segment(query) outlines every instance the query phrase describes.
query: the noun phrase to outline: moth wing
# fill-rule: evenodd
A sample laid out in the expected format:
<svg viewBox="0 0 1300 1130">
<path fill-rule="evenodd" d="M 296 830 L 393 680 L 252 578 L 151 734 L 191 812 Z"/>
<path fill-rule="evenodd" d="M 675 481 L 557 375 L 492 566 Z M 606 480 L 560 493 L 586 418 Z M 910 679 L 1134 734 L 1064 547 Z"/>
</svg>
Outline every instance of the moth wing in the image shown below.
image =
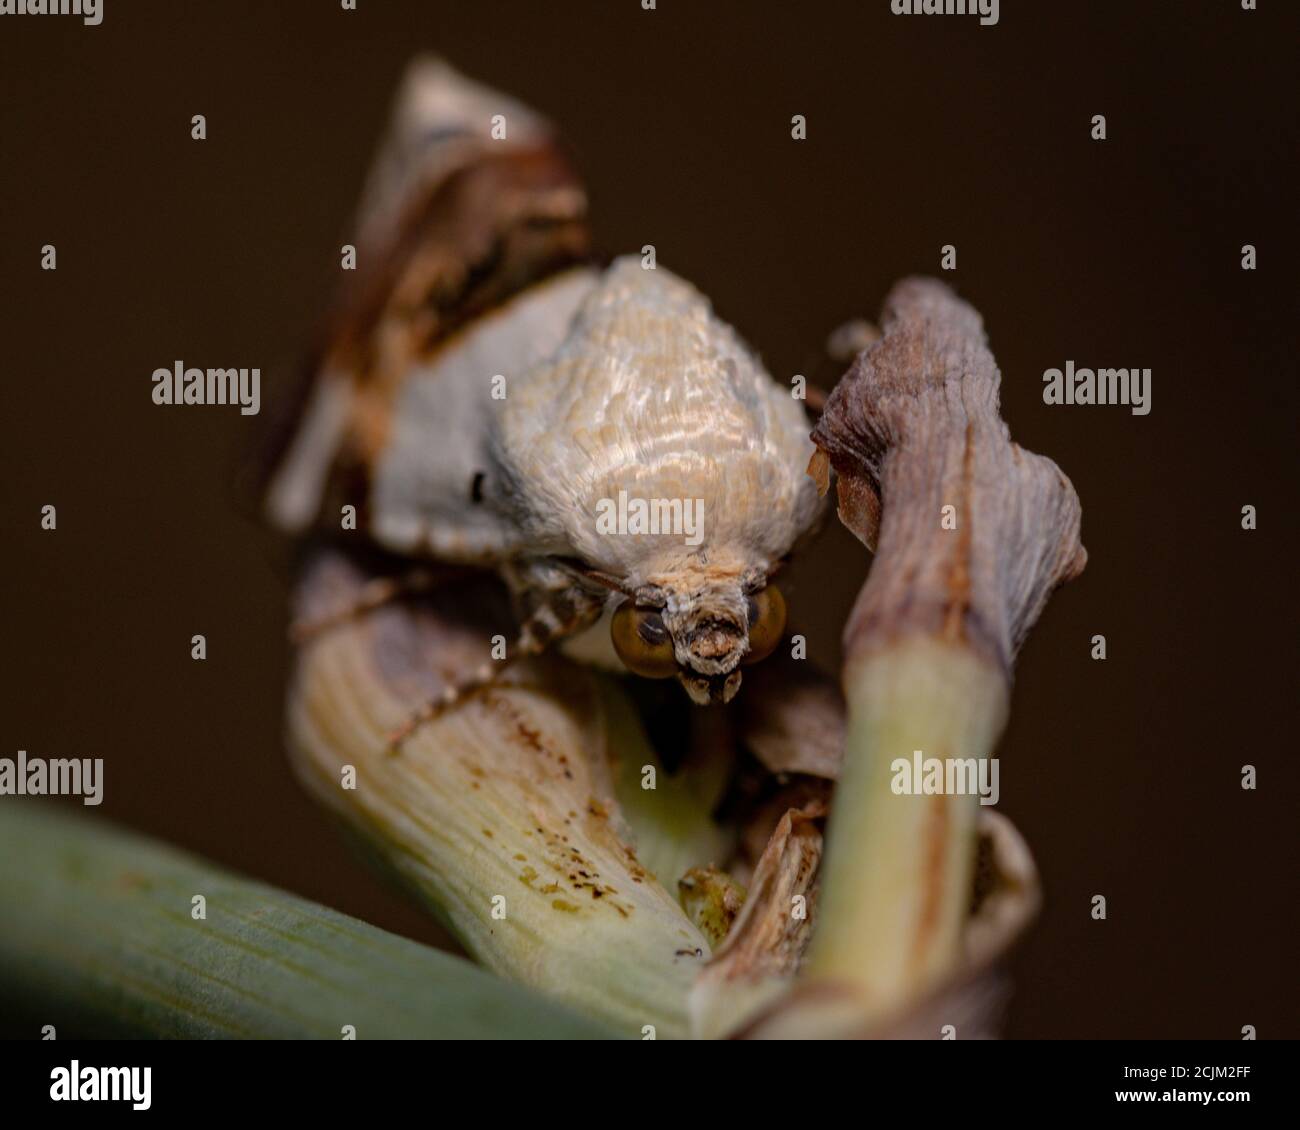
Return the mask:
<svg viewBox="0 0 1300 1130">
<path fill-rule="evenodd" d="M 390 550 L 465 562 L 493 562 L 528 549 L 519 527 L 498 504 L 503 475 L 491 437 L 513 380 L 559 346 L 572 315 L 594 283 L 594 273 L 580 268 L 537 284 L 470 326 L 428 363 L 411 371 L 396 392 L 383 446 L 370 465 L 370 531 L 377 542 Z"/>
<path fill-rule="evenodd" d="M 457 561 L 490 562 L 516 551 L 519 536 L 509 518 L 492 503 L 493 458 L 489 437 L 505 382 L 556 347 L 595 276 L 590 267 L 585 193 L 548 124 L 531 110 L 456 73 L 440 59 L 422 59 L 411 66 L 399 94 L 390 129 L 367 182 L 357 220 L 357 262 L 337 305 L 289 439 L 270 479 L 264 506 L 273 523 L 286 532 L 340 529 L 346 506 L 354 509 L 357 530 L 387 550 Z"/>
</svg>

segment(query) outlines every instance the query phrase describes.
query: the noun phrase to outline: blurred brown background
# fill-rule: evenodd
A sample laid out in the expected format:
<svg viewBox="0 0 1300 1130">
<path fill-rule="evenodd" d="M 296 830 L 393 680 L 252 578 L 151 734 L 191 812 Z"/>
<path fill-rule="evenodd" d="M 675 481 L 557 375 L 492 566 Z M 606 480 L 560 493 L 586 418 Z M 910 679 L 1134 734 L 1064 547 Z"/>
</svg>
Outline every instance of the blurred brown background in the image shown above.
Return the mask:
<svg viewBox="0 0 1300 1130">
<path fill-rule="evenodd" d="M 290 551 L 243 512 L 235 489 L 259 422 L 222 407 L 176 411 L 152 406 L 150 372 L 168 364 L 262 366 L 264 404 L 290 376 L 337 282 L 338 250 L 403 63 L 428 48 L 561 122 L 589 184 L 600 242 L 609 253 L 657 245 L 660 262 L 696 282 L 760 351 L 779 380 L 811 369 L 826 333 L 852 314 L 873 315 L 896 277 L 938 270 L 941 244 L 958 247 L 953 284 L 983 313 L 1004 376 L 1003 409 L 1016 439 L 1064 467 L 1084 501 L 1088 572 L 1055 598 L 1021 657 L 1011 723 L 1002 745 L 1002 805 L 1034 846 L 1047 892 L 1043 917 L 1019 956 L 1010 1035 L 1025 1037 L 1219 1037 L 1300 1035 L 1292 958 L 1296 935 L 1295 273 L 1296 8 L 1270 0 L 1248 13 L 1237 3 L 1004 3 L 996 28 L 969 17 L 891 17 L 887 0 L 819 4 L 613 0 L 583 3 L 361 1 L 355 14 L 331 0 L 200 2 L 107 0 L 102 27 L 46 17 L 0 19 L 0 338 L 4 379 L 0 476 L 5 654 L 0 755 L 106 758 L 106 816 L 403 933 L 436 940 L 438 929 L 374 882 L 292 780 L 280 743 Z M 839 628 L 869 559 L 837 526 L 796 572 L 793 605 L 819 656 L 836 661 Z M 1153 412 L 1043 406 L 1041 373 L 1065 363 L 1153 368 Z M 58 272 L 37 269 L 45 242 L 58 245 Z M 58 532 L 39 531 L 43 504 L 58 505 Z M 1107 115 L 1109 140 L 1089 140 L 1091 114 Z M 193 633 L 209 637 L 208 661 L 189 659 Z M 207 115 L 209 140 L 190 141 L 192 114 Z M 1239 270 L 1245 242 L 1259 247 L 1259 270 Z M 789 139 L 793 113 L 808 116 L 808 141 Z M 1245 762 L 1259 767 L 1258 791 L 1238 787 Z M 1106 634 L 1109 659 L 1089 659 L 1092 634 Z M 1107 895 L 1109 920 L 1090 920 L 1092 895 Z M 1245 503 L 1259 508 L 1259 530 L 1240 529 Z"/>
</svg>

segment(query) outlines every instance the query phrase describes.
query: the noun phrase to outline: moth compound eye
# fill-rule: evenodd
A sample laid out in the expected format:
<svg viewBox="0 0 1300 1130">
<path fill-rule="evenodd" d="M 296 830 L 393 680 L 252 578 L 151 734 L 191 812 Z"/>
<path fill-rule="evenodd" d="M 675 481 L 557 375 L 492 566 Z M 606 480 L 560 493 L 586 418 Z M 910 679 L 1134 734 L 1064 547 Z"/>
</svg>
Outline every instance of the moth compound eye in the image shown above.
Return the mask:
<svg viewBox="0 0 1300 1130">
<path fill-rule="evenodd" d="M 632 601 L 625 601 L 615 613 L 611 625 L 611 639 L 618 657 L 627 669 L 643 677 L 659 679 L 673 676 L 678 669 L 674 654 L 673 642 L 657 611 L 637 608 Z"/>
<path fill-rule="evenodd" d="M 782 639 L 786 618 L 786 607 L 784 599 L 778 588 L 772 585 L 748 599 L 749 639 L 750 647 L 743 660 L 746 664 L 758 662 L 770 655 Z"/>
</svg>

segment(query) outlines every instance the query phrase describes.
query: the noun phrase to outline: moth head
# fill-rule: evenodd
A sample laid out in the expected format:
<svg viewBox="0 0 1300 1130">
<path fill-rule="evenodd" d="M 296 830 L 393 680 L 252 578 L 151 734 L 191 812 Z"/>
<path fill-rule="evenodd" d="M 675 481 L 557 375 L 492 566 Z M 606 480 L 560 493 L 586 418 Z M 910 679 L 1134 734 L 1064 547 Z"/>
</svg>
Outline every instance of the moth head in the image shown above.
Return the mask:
<svg viewBox="0 0 1300 1130">
<path fill-rule="evenodd" d="M 612 644 L 621 661 L 632 673 L 651 678 L 676 677 L 696 704 L 731 701 L 742 682 L 741 665 L 758 662 L 773 651 L 784 634 L 786 607 L 781 592 L 762 575 L 703 582 L 694 577 L 674 585 L 671 579 L 641 588 L 616 610 L 611 625 Z"/>
</svg>

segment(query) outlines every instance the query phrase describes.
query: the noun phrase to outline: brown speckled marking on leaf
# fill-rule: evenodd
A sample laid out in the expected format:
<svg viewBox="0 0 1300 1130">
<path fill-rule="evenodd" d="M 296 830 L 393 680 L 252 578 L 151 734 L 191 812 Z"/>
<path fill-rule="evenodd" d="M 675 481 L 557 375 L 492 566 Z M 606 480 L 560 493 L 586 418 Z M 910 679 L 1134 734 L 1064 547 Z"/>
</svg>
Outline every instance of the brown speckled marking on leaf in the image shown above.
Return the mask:
<svg viewBox="0 0 1300 1130">
<path fill-rule="evenodd" d="M 541 732 L 526 723 L 519 711 L 512 706 L 506 697 L 491 690 L 486 689 L 479 694 L 479 700 L 488 710 L 503 717 L 509 721 L 511 727 L 509 731 L 510 737 L 528 750 L 548 757 L 552 752 L 543 739 Z"/>
<path fill-rule="evenodd" d="M 618 889 L 604 881 L 594 863 L 578 848 L 569 843 L 567 835 L 538 826 L 536 832 L 542 837 L 549 854 L 543 862 L 559 879 L 539 888 L 542 894 L 553 894 L 563 890 L 566 884 L 576 893 L 587 893 L 595 904 L 608 907 L 622 918 L 630 918 L 634 909 L 633 905 L 617 897 Z M 622 845 L 632 865 L 636 867 L 634 855 L 626 845 Z M 593 800 L 589 803 L 600 808 L 603 817 L 605 811 Z M 581 911 L 584 907 L 574 906 L 573 911 Z M 589 906 L 585 909 L 596 910 L 597 906 Z"/>
</svg>

